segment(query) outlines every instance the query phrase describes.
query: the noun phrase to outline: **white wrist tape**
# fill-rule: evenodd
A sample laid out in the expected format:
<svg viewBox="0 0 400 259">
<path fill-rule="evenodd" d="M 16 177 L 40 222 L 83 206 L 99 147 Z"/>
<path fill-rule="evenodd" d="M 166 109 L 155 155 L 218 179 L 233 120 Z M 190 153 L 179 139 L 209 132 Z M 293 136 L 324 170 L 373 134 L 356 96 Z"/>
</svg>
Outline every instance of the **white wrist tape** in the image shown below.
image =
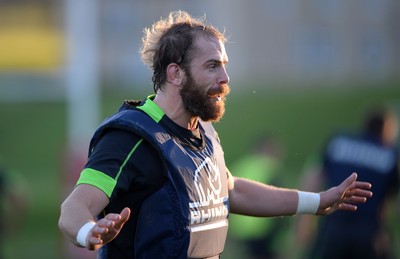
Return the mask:
<svg viewBox="0 0 400 259">
<path fill-rule="evenodd" d="M 320 194 L 318 193 L 308 192 L 298 191 L 298 204 L 296 214 L 316 214 L 317 211 L 319 207 L 320 201 Z"/>
<path fill-rule="evenodd" d="M 89 232 L 93 227 L 96 223 L 92 221 L 89 221 L 82 226 L 78 232 L 76 239 L 77 243 L 83 247 L 85 247 L 87 246 L 86 241 L 87 236 Z"/>
</svg>

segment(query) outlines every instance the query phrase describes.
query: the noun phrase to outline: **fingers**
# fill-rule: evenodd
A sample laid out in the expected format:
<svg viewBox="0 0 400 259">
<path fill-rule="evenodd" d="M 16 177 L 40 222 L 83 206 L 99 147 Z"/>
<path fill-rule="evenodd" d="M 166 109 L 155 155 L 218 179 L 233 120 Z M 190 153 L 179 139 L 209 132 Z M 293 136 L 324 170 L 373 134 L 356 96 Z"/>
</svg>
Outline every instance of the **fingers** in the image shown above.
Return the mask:
<svg viewBox="0 0 400 259">
<path fill-rule="evenodd" d="M 359 182 L 355 181 L 349 189 L 345 194 L 345 196 L 342 201 L 343 202 L 339 204 L 338 209 L 341 210 L 351 211 L 355 211 L 357 210 L 357 206 L 353 204 L 361 203 L 365 203 L 366 202 L 368 198 L 372 197 L 373 193 L 368 190 L 371 188 L 371 184 L 366 182 Z"/>
<path fill-rule="evenodd" d="M 109 232 L 110 230 L 114 225 L 114 221 L 104 218 L 100 220 L 99 220 L 93 228 L 92 228 L 89 242 L 93 243 L 94 244 L 100 244 L 102 243 L 101 236 Z"/>
<path fill-rule="evenodd" d="M 341 185 L 347 188 L 348 187 L 352 185 L 356 180 L 358 175 L 356 174 L 358 173 L 353 172 L 350 176 L 343 181 Z"/>
<path fill-rule="evenodd" d="M 373 194 L 370 190 L 372 186 L 369 182 L 364 182 L 356 181 L 357 177 L 357 173 L 353 173 L 341 184 L 344 184 L 344 186 L 348 186 L 345 196 L 357 196 L 369 198 L 372 197 L 372 193 Z"/>
<path fill-rule="evenodd" d="M 371 184 L 364 182 L 355 182 L 352 187 L 349 188 L 346 192 L 343 198 L 343 202 L 349 204 L 361 203 L 365 203 L 366 202 L 368 198 L 372 197 L 372 192 L 368 190 L 371 188 Z"/>
<path fill-rule="evenodd" d="M 89 250 L 95 250 L 100 246 L 103 244 L 102 235 L 108 232 L 109 230 L 107 226 L 110 224 L 104 221 L 105 220 L 101 220 L 96 223 L 96 224 L 92 229 L 89 235 L 88 236 L 87 242 L 88 246 L 87 246 Z"/>
<path fill-rule="evenodd" d="M 350 186 L 345 194 L 346 197 L 353 197 L 364 198 L 362 199 L 356 199 L 355 202 L 365 202 L 367 199 L 368 198 L 372 197 L 373 193 L 370 190 L 372 186 L 371 184 L 367 182 L 362 182 L 356 181 L 351 185 L 353 186 Z"/>
<path fill-rule="evenodd" d="M 370 183 L 366 182 L 362 182 L 356 181 L 354 184 L 354 188 L 357 188 L 364 189 L 368 190 L 372 188 L 372 185 Z"/>
<path fill-rule="evenodd" d="M 345 203 L 341 203 L 338 207 L 339 210 L 350 211 L 355 211 L 357 210 L 357 206 L 352 204 Z"/>
<path fill-rule="evenodd" d="M 124 223 L 128 220 L 130 216 L 130 212 L 131 212 L 129 208 L 127 208 L 127 207 L 123 209 L 120 214 L 121 216 L 121 222 L 125 222 Z"/>
<path fill-rule="evenodd" d="M 122 213 L 120 213 L 122 217 L 128 217 L 129 218 L 131 210 L 130 212 L 130 209 L 127 207 L 126 207 L 120 212 Z"/>
<path fill-rule="evenodd" d="M 109 232 L 111 228 L 116 228 L 118 231 L 122 225 L 128 220 L 130 213 L 130 212 L 129 208 L 125 208 L 121 213 L 122 214 L 112 213 L 108 214 L 103 218 L 98 221 L 96 225 L 93 229 L 93 233 L 101 235 Z"/>
<path fill-rule="evenodd" d="M 96 222 L 96 225 L 92 229 L 88 238 L 88 250 L 95 250 L 105 243 L 107 243 L 111 240 L 116 236 L 117 236 L 119 232 L 130 216 L 130 208 L 124 208 L 120 214 L 114 213 L 107 214 L 105 217 Z"/>
<path fill-rule="evenodd" d="M 130 209 L 126 207 L 121 211 L 122 212 L 118 215 L 120 216 L 118 221 L 115 222 L 115 226 L 114 227 L 119 231 L 127 221 L 129 219 L 130 215 Z"/>
<path fill-rule="evenodd" d="M 348 190 L 345 195 L 346 196 L 348 197 L 352 196 L 356 196 L 368 198 L 371 198 L 373 194 L 371 191 L 363 189 L 358 189 L 358 188 L 356 189 Z"/>
<path fill-rule="evenodd" d="M 358 176 L 357 173 L 352 173 L 349 177 L 344 180 L 340 185 L 332 188 L 325 192 L 326 194 L 333 190 L 338 196 L 333 200 L 329 202 L 329 198 L 327 203 L 324 203 L 319 212 L 320 215 L 328 215 L 338 210 L 354 211 L 357 210 L 357 206 L 353 204 L 361 203 L 365 203 L 368 198 L 372 197 L 373 193 L 370 191 L 371 187 L 372 187 L 370 183 L 357 181 L 356 180 Z M 321 193 L 321 197 L 325 193 Z M 321 198 L 321 201 L 326 199 Z"/>
<path fill-rule="evenodd" d="M 96 250 L 97 248 L 98 247 L 102 245 L 103 243 L 102 239 L 99 237 L 89 236 L 88 239 L 88 244 L 87 248 L 90 250 Z"/>
<path fill-rule="evenodd" d="M 367 199 L 366 197 L 354 196 L 349 196 L 351 197 L 347 197 L 343 199 L 344 204 L 345 203 L 352 204 L 360 203 L 364 203 L 368 200 Z"/>
<path fill-rule="evenodd" d="M 121 215 L 116 213 L 110 213 L 108 214 L 103 218 L 109 221 L 119 221 L 121 219 Z"/>
<path fill-rule="evenodd" d="M 341 192 L 346 192 L 344 191 L 352 188 L 356 188 L 355 187 L 356 180 L 358 175 L 354 172 L 351 175 L 345 179 L 339 186 L 337 186 Z"/>
</svg>

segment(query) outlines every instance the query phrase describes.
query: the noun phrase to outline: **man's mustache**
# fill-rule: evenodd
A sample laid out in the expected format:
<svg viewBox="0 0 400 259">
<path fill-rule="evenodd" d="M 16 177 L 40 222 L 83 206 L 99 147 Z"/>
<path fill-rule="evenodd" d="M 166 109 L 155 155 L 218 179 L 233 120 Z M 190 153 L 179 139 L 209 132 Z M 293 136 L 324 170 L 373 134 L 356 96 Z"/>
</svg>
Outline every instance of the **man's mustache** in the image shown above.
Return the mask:
<svg viewBox="0 0 400 259">
<path fill-rule="evenodd" d="M 230 87 L 226 84 L 224 84 L 217 87 L 209 89 L 208 94 L 210 96 L 220 95 L 225 96 L 229 94 L 230 92 Z"/>
</svg>

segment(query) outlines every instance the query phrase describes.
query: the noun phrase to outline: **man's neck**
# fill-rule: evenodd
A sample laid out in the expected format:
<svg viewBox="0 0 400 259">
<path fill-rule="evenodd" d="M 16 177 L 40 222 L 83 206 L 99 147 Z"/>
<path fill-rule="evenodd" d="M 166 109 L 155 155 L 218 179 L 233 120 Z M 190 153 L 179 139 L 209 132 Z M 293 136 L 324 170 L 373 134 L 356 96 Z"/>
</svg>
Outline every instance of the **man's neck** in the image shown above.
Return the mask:
<svg viewBox="0 0 400 259">
<path fill-rule="evenodd" d="M 172 121 L 182 127 L 187 129 L 192 130 L 196 129 L 198 124 L 198 117 L 196 116 L 194 117 L 189 114 L 184 107 L 183 102 L 179 94 L 173 96 L 165 92 L 160 92 L 156 94 L 156 95 L 153 101 L 157 104 Z"/>
</svg>

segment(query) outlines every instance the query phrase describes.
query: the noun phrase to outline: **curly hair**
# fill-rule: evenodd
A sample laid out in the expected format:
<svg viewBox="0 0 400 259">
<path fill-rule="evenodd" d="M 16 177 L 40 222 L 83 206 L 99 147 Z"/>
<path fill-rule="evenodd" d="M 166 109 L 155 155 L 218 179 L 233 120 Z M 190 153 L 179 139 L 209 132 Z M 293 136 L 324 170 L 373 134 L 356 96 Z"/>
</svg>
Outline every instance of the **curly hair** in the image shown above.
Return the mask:
<svg viewBox="0 0 400 259">
<path fill-rule="evenodd" d="M 199 18 L 194 18 L 184 11 L 176 11 L 170 13 L 166 19 L 161 18 L 150 27 L 144 29 L 144 35 L 142 38 L 142 46 L 140 50 L 142 60 L 144 64 L 150 67 L 153 71 L 152 78 L 154 93 L 161 89 L 166 80 L 166 70 L 169 64 L 175 63 L 185 70 L 189 69 L 189 65 L 196 50 L 193 44 L 195 39 L 199 36 L 207 37 L 211 40 L 219 40 L 225 43 L 226 39 L 223 33 L 211 25 L 205 23 L 205 17 Z"/>
</svg>

